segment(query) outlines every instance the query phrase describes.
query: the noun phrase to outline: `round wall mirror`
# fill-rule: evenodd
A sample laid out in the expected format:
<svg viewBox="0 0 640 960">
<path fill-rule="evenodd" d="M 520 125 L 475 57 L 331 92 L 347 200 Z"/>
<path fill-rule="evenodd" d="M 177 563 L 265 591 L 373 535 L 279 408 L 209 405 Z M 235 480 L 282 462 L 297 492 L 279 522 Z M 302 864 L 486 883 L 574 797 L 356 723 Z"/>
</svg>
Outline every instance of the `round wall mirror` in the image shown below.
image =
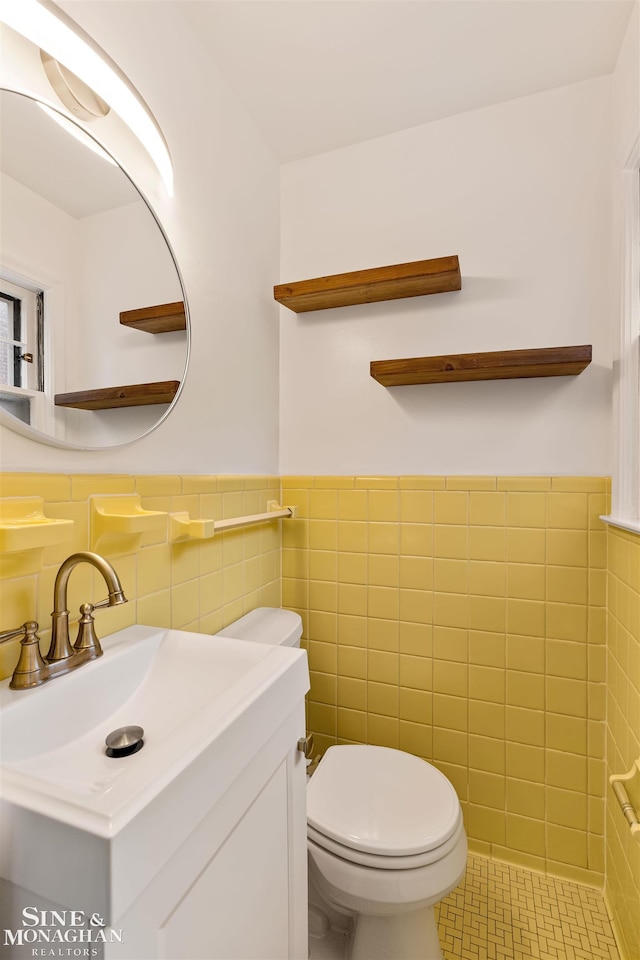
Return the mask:
<svg viewBox="0 0 640 960">
<path fill-rule="evenodd" d="M 14 430 L 50 444 L 86 449 L 110 447 L 144 436 L 166 417 L 177 396 L 186 371 L 189 340 L 187 304 L 181 278 L 169 244 L 150 206 L 128 176 L 83 128 L 33 98 L 4 89 L 0 93 L 1 184 L 0 229 L 0 422 Z"/>
</svg>

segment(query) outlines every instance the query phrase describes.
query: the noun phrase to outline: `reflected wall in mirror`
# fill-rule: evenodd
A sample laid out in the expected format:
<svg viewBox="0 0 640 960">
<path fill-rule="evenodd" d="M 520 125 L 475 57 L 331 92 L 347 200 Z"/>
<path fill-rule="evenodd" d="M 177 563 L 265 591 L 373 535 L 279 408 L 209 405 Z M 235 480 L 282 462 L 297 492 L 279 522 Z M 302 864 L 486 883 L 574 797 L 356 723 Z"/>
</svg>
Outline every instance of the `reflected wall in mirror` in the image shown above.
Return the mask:
<svg viewBox="0 0 640 960">
<path fill-rule="evenodd" d="M 0 422 L 49 443 L 85 448 L 107 447 L 141 437 L 165 417 L 184 377 L 188 355 L 188 326 L 186 300 L 175 261 L 166 238 L 149 206 L 123 170 L 80 127 L 29 97 L 3 89 L 0 93 L 1 182 L 0 229 Z"/>
</svg>

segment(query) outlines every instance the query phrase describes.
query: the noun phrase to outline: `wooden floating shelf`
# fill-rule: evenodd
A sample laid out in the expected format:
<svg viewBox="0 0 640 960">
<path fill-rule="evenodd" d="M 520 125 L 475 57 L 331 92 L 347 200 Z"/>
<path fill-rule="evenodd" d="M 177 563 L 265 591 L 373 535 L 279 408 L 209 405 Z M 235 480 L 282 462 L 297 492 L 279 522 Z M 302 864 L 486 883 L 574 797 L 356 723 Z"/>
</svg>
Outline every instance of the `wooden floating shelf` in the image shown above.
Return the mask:
<svg viewBox="0 0 640 960">
<path fill-rule="evenodd" d="M 461 290 L 461 277 L 458 256 L 450 256 L 334 275 L 308 280 L 274 286 L 274 299 L 296 313 L 455 291 Z"/>
<path fill-rule="evenodd" d="M 385 387 L 394 386 L 466 381 L 579 375 L 592 360 L 592 345 L 578 345 L 561 347 L 463 354 L 376 361 L 370 363 L 370 375 Z"/>
<path fill-rule="evenodd" d="M 154 334 L 182 331 L 186 330 L 186 316 L 184 302 L 180 301 L 148 307 L 120 312 L 120 323 L 131 328 Z"/>
<path fill-rule="evenodd" d="M 139 384 L 134 384 L 61 394 L 56 394 L 54 398 L 55 405 L 65 407 L 87 410 L 98 410 L 156 404 L 167 404 L 172 402 L 181 382 L 172 380 Z"/>
</svg>

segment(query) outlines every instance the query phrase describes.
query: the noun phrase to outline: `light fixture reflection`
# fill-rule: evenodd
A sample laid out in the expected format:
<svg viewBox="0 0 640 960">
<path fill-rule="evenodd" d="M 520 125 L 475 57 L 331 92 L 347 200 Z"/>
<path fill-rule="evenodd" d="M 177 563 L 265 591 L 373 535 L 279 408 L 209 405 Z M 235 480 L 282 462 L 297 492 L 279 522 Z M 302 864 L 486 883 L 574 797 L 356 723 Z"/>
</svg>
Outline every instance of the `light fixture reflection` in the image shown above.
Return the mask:
<svg viewBox="0 0 640 960">
<path fill-rule="evenodd" d="M 167 146 L 155 120 L 137 92 L 103 51 L 98 52 L 95 44 L 79 34 L 83 32 L 48 0 L 0 0 L 0 20 L 65 66 L 85 83 L 117 113 L 145 148 L 159 171 L 169 195 L 173 196 L 173 170 Z"/>
<path fill-rule="evenodd" d="M 68 133 L 85 146 L 97 155 L 111 164 L 117 166 L 112 157 L 110 157 L 102 147 L 73 122 L 69 120 L 54 110 L 39 101 L 38 106 L 54 121 Z"/>
</svg>

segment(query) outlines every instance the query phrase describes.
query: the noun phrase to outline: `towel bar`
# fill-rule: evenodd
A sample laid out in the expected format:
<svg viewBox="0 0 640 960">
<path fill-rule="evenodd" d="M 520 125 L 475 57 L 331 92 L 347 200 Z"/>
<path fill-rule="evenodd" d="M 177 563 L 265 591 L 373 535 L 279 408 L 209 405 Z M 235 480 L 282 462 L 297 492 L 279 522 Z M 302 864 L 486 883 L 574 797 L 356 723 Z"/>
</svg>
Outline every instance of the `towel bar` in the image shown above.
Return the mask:
<svg viewBox="0 0 640 960">
<path fill-rule="evenodd" d="M 640 775 L 640 757 L 633 765 L 631 769 L 627 774 L 619 775 L 611 775 L 608 780 L 612 786 L 613 791 L 620 805 L 623 814 L 629 825 L 632 835 L 640 841 L 640 819 L 637 811 L 629 798 L 625 784 L 631 781 L 636 775 Z"/>
</svg>

